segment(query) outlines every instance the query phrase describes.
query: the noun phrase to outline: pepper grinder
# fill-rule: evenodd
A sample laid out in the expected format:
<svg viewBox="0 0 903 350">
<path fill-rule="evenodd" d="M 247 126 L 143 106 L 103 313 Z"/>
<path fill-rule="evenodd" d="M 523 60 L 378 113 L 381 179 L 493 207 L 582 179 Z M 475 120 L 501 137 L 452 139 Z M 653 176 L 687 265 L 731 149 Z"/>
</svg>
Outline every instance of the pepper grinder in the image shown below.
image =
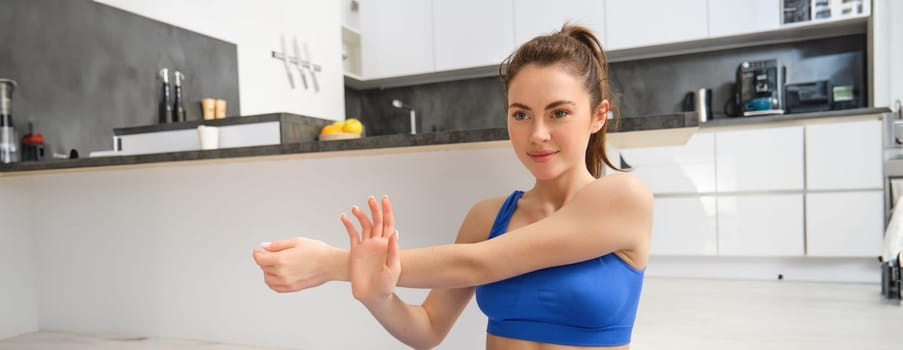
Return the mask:
<svg viewBox="0 0 903 350">
<path fill-rule="evenodd" d="M 11 110 L 13 92 L 17 84 L 15 81 L 8 79 L 0 79 L 0 162 L 5 163 L 19 162 L 18 137 L 13 122 Z"/>
<path fill-rule="evenodd" d="M 171 90 L 168 77 L 168 69 L 163 67 L 159 72 L 162 83 L 162 92 L 161 101 L 159 107 L 159 112 L 158 121 L 162 124 L 173 121 L 173 105 L 171 99 Z"/>
<path fill-rule="evenodd" d="M 175 93 L 173 107 L 173 121 L 178 122 L 186 122 L 186 111 L 183 104 L 182 86 L 185 76 L 179 71 L 175 71 L 174 74 L 175 80 L 174 91 Z"/>
</svg>

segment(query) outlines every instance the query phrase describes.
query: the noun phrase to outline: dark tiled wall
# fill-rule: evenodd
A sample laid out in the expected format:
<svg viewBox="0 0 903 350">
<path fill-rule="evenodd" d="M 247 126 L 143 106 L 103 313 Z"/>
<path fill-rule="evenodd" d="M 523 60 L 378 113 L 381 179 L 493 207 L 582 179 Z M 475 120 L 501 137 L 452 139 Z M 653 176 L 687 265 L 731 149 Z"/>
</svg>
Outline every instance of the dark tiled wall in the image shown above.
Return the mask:
<svg viewBox="0 0 903 350">
<path fill-rule="evenodd" d="M 828 79 L 837 84 L 853 84 L 861 92 L 860 101 L 867 101 L 866 88 L 866 36 L 862 34 L 833 38 L 633 61 L 612 63 L 609 68 L 612 82 L 612 89 L 622 117 L 664 114 L 682 111 L 682 102 L 686 93 L 701 88 L 713 89 L 712 106 L 714 118 L 725 117 L 721 113 L 724 102 L 731 96 L 737 66 L 743 61 L 775 58 L 788 67 L 787 82 L 803 82 Z M 346 87 L 346 112 L 349 117 L 360 117 L 364 122 L 370 135 L 389 134 L 408 131 L 408 112 L 392 107 L 391 100 L 398 99 L 415 107 L 421 123 L 420 131 L 505 127 L 504 105 L 505 101 L 502 86 L 497 76 L 449 82 L 385 89 L 354 90 Z"/>
<path fill-rule="evenodd" d="M 226 98 L 229 113 L 237 113 L 239 106 L 238 70 L 236 45 L 212 38 L 87 0 L 1 0 L 0 5 L 0 78 L 10 78 L 18 82 L 13 101 L 13 115 L 20 138 L 27 132 L 27 122 L 33 121 L 37 132 L 45 136 L 48 152 L 68 153 L 68 149 L 77 149 L 84 157 L 91 151 L 112 149 L 113 128 L 156 124 L 161 85 L 156 75 L 160 68 L 170 68 L 170 80 L 174 69 L 187 75 L 183 93 L 188 120 L 200 119 L 199 100 L 206 96 Z"/>
<path fill-rule="evenodd" d="M 494 77 L 385 89 L 374 89 L 358 91 L 346 87 L 346 113 L 348 117 L 358 117 L 364 122 L 368 135 L 382 135 L 410 131 L 409 111 L 396 108 L 392 105 L 392 100 L 397 99 L 413 107 L 416 113 L 419 132 L 492 128 L 506 126 L 505 111 L 505 99 L 500 79 Z"/>
</svg>

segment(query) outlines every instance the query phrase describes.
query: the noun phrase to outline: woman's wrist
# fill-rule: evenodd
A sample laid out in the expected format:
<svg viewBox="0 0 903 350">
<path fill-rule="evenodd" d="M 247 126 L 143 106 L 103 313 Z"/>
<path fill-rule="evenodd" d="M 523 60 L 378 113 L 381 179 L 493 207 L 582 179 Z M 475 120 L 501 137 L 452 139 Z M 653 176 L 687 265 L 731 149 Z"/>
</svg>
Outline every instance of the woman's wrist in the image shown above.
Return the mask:
<svg viewBox="0 0 903 350">
<path fill-rule="evenodd" d="M 336 248 L 333 252 L 328 255 L 328 262 L 329 271 L 328 271 L 330 280 L 335 281 L 350 281 L 349 274 L 349 258 L 350 252 L 344 249 Z"/>
</svg>

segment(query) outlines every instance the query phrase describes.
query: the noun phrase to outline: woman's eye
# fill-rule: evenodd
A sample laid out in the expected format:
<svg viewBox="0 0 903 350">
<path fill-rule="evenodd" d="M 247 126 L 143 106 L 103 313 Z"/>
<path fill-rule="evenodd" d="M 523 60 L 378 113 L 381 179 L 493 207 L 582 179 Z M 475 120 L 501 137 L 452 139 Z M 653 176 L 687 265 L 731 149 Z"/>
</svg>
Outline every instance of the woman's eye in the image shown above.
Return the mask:
<svg viewBox="0 0 903 350">
<path fill-rule="evenodd" d="M 557 110 L 553 112 L 553 117 L 556 118 L 562 118 L 567 116 L 570 114 L 566 111 L 562 110 Z"/>
<path fill-rule="evenodd" d="M 512 117 L 516 120 L 523 120 L 527 119 L 527 114 L 523 112 L 516 112 L 512 114 Z"/>
</svg>

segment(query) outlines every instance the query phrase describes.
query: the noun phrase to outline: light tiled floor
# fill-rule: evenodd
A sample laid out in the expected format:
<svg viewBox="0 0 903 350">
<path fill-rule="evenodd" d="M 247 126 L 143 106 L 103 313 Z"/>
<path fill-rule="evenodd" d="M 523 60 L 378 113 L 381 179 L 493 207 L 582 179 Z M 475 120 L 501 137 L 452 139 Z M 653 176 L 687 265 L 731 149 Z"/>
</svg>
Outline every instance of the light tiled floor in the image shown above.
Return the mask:
<svg viewBox="0 0 903 350">
<path fill-rule="evenodd" d="M 898 302 L 888 303 L 880 294 L 880 286 L 867 284 L 831 284 L 766 281 L 696 280 L 647 278 L 633 337 L 632 350 L 653 349 L 860 349 L 864 350 L 903 349 L 903 309 Z"/>
<path fill-rule="evenodd" d="M 880 297 L 878 285 L 801 283 L 773 281 L 690 280 L 682 279 L 647 278 L 633 337 L 632 350 L 660 349 L 815 349 L 820 350 L 843 349 L 864 350 L 903 349 L 903 307 L 898 303 L 889 303 Z M 39 332 L 0 341 L 0 350 L 201 350 L 264 350 L 260 348 L 197 341 L 162 339 L 121 339 L 59 333 Z"/>
</svg>

